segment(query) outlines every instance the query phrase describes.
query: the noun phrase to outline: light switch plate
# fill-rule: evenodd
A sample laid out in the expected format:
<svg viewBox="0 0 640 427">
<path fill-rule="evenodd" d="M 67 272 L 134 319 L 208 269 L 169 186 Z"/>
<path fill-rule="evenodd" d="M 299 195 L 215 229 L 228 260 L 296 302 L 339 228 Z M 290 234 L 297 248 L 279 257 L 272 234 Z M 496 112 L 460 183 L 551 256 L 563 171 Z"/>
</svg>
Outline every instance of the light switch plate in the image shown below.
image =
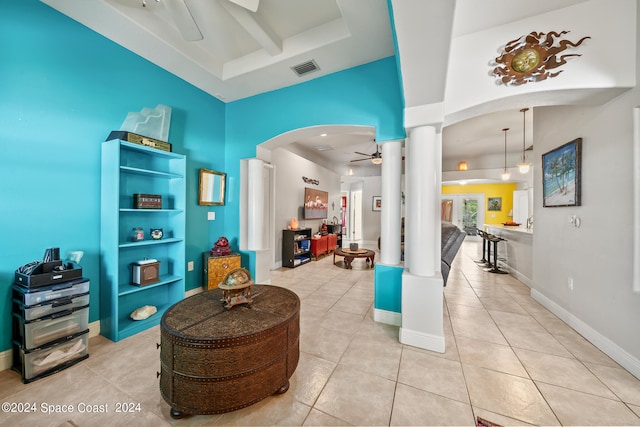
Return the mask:
<svg viewBox="0 0 640 427">
<path fill-rule="evenodd" d="M 215 220 L 215 212 L 208 212 L 208 220 Z"/>
</svg>

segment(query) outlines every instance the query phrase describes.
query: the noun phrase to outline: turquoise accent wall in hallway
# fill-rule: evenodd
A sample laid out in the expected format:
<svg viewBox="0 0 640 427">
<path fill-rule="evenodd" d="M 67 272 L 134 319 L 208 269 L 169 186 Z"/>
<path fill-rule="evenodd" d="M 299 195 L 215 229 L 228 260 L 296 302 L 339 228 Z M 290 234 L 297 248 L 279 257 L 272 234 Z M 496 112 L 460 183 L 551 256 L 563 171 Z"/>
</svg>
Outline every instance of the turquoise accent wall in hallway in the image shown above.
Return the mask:
<svg viewBox="0 0 640 427">
<path fill-rule="evenodd" d="M 0 263 L 0 353 L 11 348 L 11 286 L 16 268 L 24 264 L 41 258 L 48 247 L 59 247 L 63 257 L 69 250 L 81 250 L 86 253 L 81 263 L 85 277 L 91 279 L 90 322 L 99 321 L 100 215 L 100 162 L 101 144 L 110 132 L 119 128 L 128 113 L 162 104 L 173 107 L 169 139 L 174 151 L 187 156 L 187 194 L 186 261 L 194 261 L 195 271 L 186 272 L 186 290 L 198 288 L 202 283 L 202 252 L 207 251 L 218 237 L 227 235 L 236 251 L 239 232 L 239 159 L 256 156 L 256 145 L 278 134 L 302 127 L 329 124 L 375 125 L 379 141 L 403 138 L 402 105 L 395 58 L 390 57 L 294 86 L 226 104 L 36 0 L 0 0 L 0 36 L 4 41 L 0 66 L 0 186 L 0 234 L 3 239 Z M 197 205 L 198 168 L 219 170 L 228 173 L 227 206 L 206 207 Z M 245 253 L 242 261 L 249 270 L 255 269 L 253 253 Z M 207 211 L 216 211 L 216 221 L 207 221 Z"/>
<path fill-rule="evenodd" d="M 388 266 L 380 264 L 376 264 L 374 274 L 374 309 L 397 313 L 401 313 L 402 281 L 402 274 L 405 267 L 397 266 Z"/>
<path fill-rule="evenodd" d="M 0 351 L 9 349 L 11 337 L 11 287 L 16 267 L 41 258 L 48 247 L 59 247 L 63 256 L 70 250 L 83 250 L 85 255 L 81 262 L 84 275 L 91 280 L 90 323 L 99 319 L 99 280 L 100 156 L 101 144 L 112 130 L 119 129 L 128 112 L 163 104 L 173 107 L 170 138 L 174 151 L 187 155 L 187 260 L 195 260 L 195 271 L 186 273 L 187 289 L 201 285 L 201 253 L 213 245 L 210 237 L 224 234 L 224 209 L 217 207 L 209 208 L 197 205 L 198 168 L 224 170 L 224 104 L 207 94 L 36 0 L 0 0 L 0 37 L 3 41 L 0 72 L 0 234 L 3 240 L 0 264 Z M 216 209 L 216 221 L 207 221 L 205 213 Z"/>
</svg>

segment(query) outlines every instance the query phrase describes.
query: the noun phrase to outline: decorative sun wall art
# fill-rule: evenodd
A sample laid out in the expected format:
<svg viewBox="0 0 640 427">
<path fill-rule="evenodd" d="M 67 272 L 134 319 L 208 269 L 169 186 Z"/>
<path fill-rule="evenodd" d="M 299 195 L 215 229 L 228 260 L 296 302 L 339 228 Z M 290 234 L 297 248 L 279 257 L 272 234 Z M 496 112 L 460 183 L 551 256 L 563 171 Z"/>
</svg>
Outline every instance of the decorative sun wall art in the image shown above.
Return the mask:
<svg viewBox="0 0 640 427">
<path fill-rule="evenodd" d="M 494 61 L 492 65 L 496 65 L 492 72 L 493 76 L 497 78 L 497 83 L 500 84 L 516 86 L 525 84 L 529 82 L 536 82 L 558 76 L 563 70 L 557 69 L 567 63 L 567 58 L 581 56 L 580 54 L 570 53 L 559 55 L 569 48 L 576 48 L 591 37 L 586 36 L 575 42 L 561 38 L 570 31 L 552 32 L 546 33 L 532 32 L 509 42 L 505 45 L 500 55 Z"/>
</svg>

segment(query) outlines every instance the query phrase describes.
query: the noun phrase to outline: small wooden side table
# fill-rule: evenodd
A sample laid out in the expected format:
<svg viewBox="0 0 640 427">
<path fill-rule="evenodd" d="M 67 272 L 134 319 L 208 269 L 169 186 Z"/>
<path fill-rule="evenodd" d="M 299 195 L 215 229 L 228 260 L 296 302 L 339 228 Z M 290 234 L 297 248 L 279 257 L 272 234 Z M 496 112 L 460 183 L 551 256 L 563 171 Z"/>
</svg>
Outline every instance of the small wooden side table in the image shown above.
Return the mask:
<svg viewBox="0 0 640 427">
<path fill-rule="evenodd" d="M 203 253 L 203 287 L 209 290 L 217 288 L 219 283 L 223 280 L 226 274 L 233 270 L 241 267 L 241 256 L 237 253 L 232 253 L 228 255 L 212 257 L 208 251 Z"/>
<path fill-rule="evenodd" d="M 335 259 L 336 255 L 344 257 L 345 266 L 347 270 L 352 268 L 351 264 L 354 258 L 366 258 L 371 268 L 375 268 L 374 267 L 375 252 L 371 250 L 366 249 L 362 249 L 354 251 L 344 248 L 339 248 L 334 251 L 333 260 L 334 265 L 336 264 Z"/>
<path fill-rule="evenodd" d="M 288 289 L 267 285 L 254 285 L 252 290 L 254 299 L 252 305 L 239 305 L 226 310 L 221 300 L 223 292 L 219 289 L 204 291 L 176 303 L 165 312 L 161 321 L 160 387 L 161 395 L 171 407 L 171 417 L 180 418 L 188 414 L 214 414 L 232 411 L 251 405 L 271 395 L 287 392 L 289 385 L 289 379 L 296 369 L 299 358 L 299 322 L 300 302 L 298 296 Z"/>
</svg>

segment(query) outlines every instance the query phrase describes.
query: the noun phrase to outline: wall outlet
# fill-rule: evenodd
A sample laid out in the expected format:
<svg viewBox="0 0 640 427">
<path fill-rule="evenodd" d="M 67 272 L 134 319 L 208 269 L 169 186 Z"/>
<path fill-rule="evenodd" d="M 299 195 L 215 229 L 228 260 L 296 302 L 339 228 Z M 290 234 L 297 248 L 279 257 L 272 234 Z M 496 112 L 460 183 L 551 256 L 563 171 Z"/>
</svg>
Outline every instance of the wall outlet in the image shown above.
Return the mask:
<svg viewBox="0 0 640 427">
<path fill-rule="evenodd" d="M 568 283 L 568 288 L 571 290 L 575 289 L 574 288 L 574 279 L 571 277 L 569 277 L 568 280 L 567 285 Z"/>
<path fill-rule="evenodd" d="M 189 261 L 187 265 L 188 272 L 189 271 L 193 271 L 194 269 L 194 263 L 193 261 Z"/>
</svg>

